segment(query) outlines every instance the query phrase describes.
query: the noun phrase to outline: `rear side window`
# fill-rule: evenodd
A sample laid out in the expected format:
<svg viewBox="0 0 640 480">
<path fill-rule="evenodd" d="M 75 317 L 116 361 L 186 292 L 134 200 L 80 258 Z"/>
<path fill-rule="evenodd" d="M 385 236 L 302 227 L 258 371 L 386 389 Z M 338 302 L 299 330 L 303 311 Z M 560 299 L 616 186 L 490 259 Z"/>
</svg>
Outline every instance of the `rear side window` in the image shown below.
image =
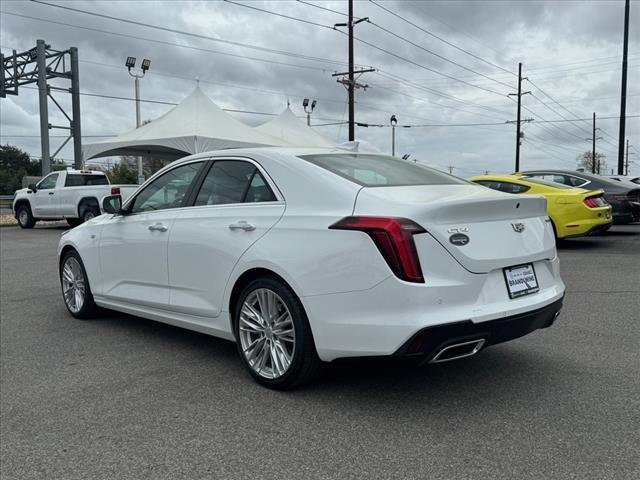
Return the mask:
<svg viewBox="0 0 640 480">
<path fill-rule="evenodd" d="M 500 191 L 507 193 L 518 194 L 528 191 L 530 187 L 514 183 L 508 182 L 498 181 L 483 180 L 475 182 L 487 187 L 495 190 Z"/>
<path fill-rule="evenodd" d="M 256 167 L 248 162 L 237 160 L 219 160 L 213 164 L 204 180 L 195 202 L 195 206 L 264 202 L 275 201 L 276 197 Z"/>
<path fill-rule="evenodd" d="M 523 178 L 528 182 L 546 186 L 559 189 L 568 189 L 575 188 L 561 183 L 557 183 L 551 180 L 545 180 L 540 178 L 528 177 Z"/>
<path fill-rule="evenodd" d="M 429 185 L 464 184 L 469 184 L 466 181 L 425 166 L 388 156 L 380 155 L 356 154 L 321 154 L 317 155 L 304 155 L 300 158 L 362 186 L 370 187 L 393 186 Z"/>
<path fill-rule="evenodd" d="M 109 184 L 107 177 L 105 175 L 83 174 L 67 174 L 65 182 L 66 187 L 82 186 L 97 185 L 105 185 Z"/>
</svg>

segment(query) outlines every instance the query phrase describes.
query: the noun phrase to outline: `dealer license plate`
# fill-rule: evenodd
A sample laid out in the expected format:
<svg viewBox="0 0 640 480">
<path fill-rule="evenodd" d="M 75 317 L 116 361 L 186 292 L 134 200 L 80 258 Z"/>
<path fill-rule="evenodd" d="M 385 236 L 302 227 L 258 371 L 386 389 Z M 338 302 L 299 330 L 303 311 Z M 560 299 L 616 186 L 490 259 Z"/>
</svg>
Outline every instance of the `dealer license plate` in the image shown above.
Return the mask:
<svg viewBox="0 0 640 480">
<path fill-rule="evenodd" d="M 511 299 L 534 293 L 539 291 L 539 287 L 535 272 L 533 265 L 531 263 L 505 268 L 503 270 L 508 292 Z"/>
</svg>

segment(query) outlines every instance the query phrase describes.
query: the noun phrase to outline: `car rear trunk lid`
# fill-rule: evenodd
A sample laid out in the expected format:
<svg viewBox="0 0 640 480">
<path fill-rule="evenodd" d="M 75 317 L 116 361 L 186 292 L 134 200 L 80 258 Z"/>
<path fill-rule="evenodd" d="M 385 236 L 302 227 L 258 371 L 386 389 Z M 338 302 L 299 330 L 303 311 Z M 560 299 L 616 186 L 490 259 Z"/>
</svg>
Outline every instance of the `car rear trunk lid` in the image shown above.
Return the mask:
<svg viewBox="0 0 640 480">
<path fill-rule="evenodd" d="M 495 269 L 555 257 L 555 242 L 552 229 L 546 213 L 546 199 L 538 196 L 515 195 L 492 191 L 484 187 L 473 185 L 431 185 L 427 186 L 365 187 L 361 189 L 355 202 L 354 215 L 382 215 L 408 218 L 418 223 L 444 247 L 464 268 L 474 273 L 485 273 Z M 429 252 L 419 252 L 422 259 L 429 257 Z M 467 236 L 467 243 L 462 236 Z"/>
</svg>

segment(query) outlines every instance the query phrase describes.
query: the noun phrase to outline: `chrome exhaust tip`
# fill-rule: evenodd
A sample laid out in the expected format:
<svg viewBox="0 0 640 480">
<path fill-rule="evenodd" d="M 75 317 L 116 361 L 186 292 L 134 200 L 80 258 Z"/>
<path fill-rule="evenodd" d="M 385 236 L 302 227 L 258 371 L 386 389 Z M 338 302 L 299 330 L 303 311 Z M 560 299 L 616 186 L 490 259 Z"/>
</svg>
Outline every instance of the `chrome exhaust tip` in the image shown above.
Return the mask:
<svg viewBox="0 0 640 480">
<path fill-rule="evenodd" d="M 428 363 L 440 363 L 464 358 L 472 356 L 476 354 L 481 350 L 485 343 L 485 338 L 450 345 L 440 350 Z"/>
</svg>

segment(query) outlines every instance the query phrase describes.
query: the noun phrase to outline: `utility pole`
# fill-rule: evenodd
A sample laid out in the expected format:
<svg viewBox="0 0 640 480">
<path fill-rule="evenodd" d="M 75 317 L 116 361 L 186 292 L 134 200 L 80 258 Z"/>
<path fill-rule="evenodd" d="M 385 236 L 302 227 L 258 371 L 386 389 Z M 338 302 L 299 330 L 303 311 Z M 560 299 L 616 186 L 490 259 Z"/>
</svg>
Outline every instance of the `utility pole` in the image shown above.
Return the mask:
<svg viewBox="0 0 640 480">
<path fill-rule="evenodd" d="M 518 90 L 517 94 L 510 93 L 509 96 L 517 95 L 517 113 L 516 126 L 517 124 L 516 133 L 516 144 L 515 167 L 515 172 L 520 172 L 520 148 L 522 135 L 521 130 L 521 99 L 522 95 L 529 94 L 531 91 L 522 92 L 521 88 L 522 80 L 522 64 L 523 63 L 519 62 L 518 67 Z"/>
<path fill-rule="evenodd" d="M 349 70 L 348 77 L 349 84 L 348 87 L 349 121 L 349 141 L 355 141 L 355 108 L 354 103 L 355 99 L 354 76 L 354 52 L 353 29 L 353 0 L 349 0 L 348 15 L 349 15 L 348 28 L 348 66 Z"/>
<path fill-rule="evenodd" d="M 624 150 L 626 110 L 627 69 L 628 44 L 629 26 L 629 20 L 630 0 L 626 0 L 625 5 L 625 16 L 623 48 L 622 73 L 621 98 L 619 134 L 618 161 L 618 174 L 622 176 L 624 169 Z"/>
<path fill-rule="evenodd" d="M 596 131 L 600 129 L 596 127 L 596 114 L 597 113 L 593 112 L 593 127 L 592 125 L 593 130 L 592 137 L 585 140 L 592 141 L 592 173 L 600 173 L 600 162 L 597 161 L 596 144 L 596 140 L 602 139 L 602 137 L 596 136 Z"/>
<path fill-rule="evenodd" d="M 596 152 L 596 114 L 597 113 L 593 112 L 593 117 L 592 150 L 592 173 L 596 173 L 596 163 L 597 159 Z"/>
<path fill-rule="evenodd" d="M 40 127 L 41 143 L 41 172 L 43 177 L 49 174 L 51 169 L 49 134 L 48 109 L 48 100 L 47 96 L 49 92 L 49 88 L 47 84 L 46 63 L 46 46 L 44 40 L 37 40 L 36 52 L 37 56 L 37 61 L 39 100 Z"/>
<path fill-rule="evenodd" d="M 449 169 L 449 173 L 452 174 L 454 168 L 455 167 L 451 166 L 446 167 Z"/>
<path fill-rule="evenodd" d="M 635 153 L 631 152 L 630 154 L 629 149 L 629 141 L 627 138 L 626 143 L 626 153 L 625 168 L 624 175 L 626 176 L 628 175 L 629 161 L 629 155 L 633 155 Z"/>
<path fill-rule="evenodd" d="M 347 80 L 343 78 L 336 80 L 346 86 L 348 91 L 349 128 L 349 141 L 355 141 L 355 88 L 361 88 L 366 89 L 369 85 L 360 84 L 356 82 L 355 74 L 361 74 L 375 71 L 375 69 L 362 69 L 354 72 L 354 51 L 353 47 L 354 43 L 353 31 L 353 27 L 359 23 L 370 20 L 366 17 L 354 21 L 353 19 L 353 0 L 349 0 L 348 13 L 348 22 L 335 24 L 334 27 L 348 27 L 348 72 L 336 73 L 331 76 L 347 76 Z"/>
</svg>

